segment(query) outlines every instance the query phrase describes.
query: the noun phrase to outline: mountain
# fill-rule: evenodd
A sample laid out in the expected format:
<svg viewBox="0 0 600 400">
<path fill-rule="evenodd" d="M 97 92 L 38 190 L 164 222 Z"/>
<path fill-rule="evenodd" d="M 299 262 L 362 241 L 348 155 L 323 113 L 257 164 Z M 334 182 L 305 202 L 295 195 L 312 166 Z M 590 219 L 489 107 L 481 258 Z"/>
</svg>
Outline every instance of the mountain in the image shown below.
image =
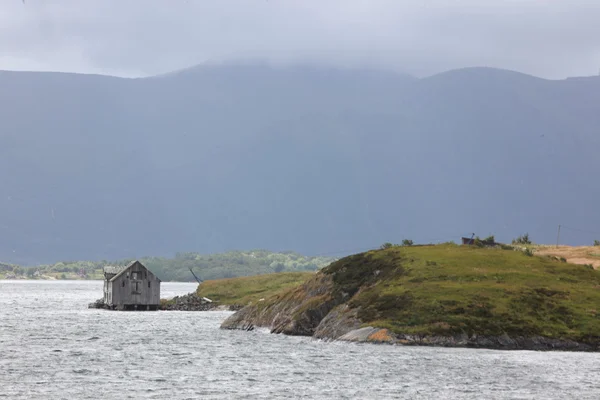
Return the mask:
<svg viewBox="0 0 600 400">
<path fill-rule="evenodd" d="M 457 240 L 472 232 L 506 241 L 526 231 L 537 242 L 554 242 L 558 223 L 584 231 L 599 231 L 600 215 L 595 211 L 600 189 L 595 180 L 600 164 L 596 151 L 600 142 L 600 78 L 549 81 L 509 71 L 481 68 L 456 70 L 422 79 L 387 72 L 299 67 L 276 68 L 258 65 L 200 66 L 152 78 L 132 79 L 60 73 L 0 72 L 0 260 L 21 263 L 46 263 L 68 259 L 111 259 L 172 254 L 178 251 L 218 252 L 236 248 L 292 249 L 307 254 L 354 252 L 385 242 Z M 587 232 L 563 229 L 561 239 L 569 244 L 587 244 L 597 237 Z"/>
</svg>

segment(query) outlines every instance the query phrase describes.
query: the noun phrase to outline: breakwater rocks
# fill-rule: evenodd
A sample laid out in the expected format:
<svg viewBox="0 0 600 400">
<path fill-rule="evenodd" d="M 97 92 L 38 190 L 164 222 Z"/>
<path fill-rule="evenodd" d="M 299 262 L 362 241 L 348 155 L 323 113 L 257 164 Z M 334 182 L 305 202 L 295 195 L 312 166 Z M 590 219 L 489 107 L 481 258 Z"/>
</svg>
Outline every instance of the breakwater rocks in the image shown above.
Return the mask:
<svg viewBox="0 0 600 400">
<path fill-rule="evenodd" d="M 104 303 L 103 299 L 99 299 L 92 303 L 90 303 L 88 304 L 88 308 L 99 309 L 110 309 L 110 307 Z"/>
<path fill-rule="evenodd" d="M 188 293 L 190 294 L 175 297 L 171 299 L 161 299 L 158 310 L 169 311 L 238 311 L 242 306 L 230 305 L 222 305 L 217 302 L 204 297 L 200 297 L 195 293 Z M 99 299 L 94 302 L 89 304 L 87 308 L 102 309 L 114 309 L 104 303 L 103 299 Z"/>
<path fill-rule="evenodd" d="M 161 299 L 161 303 L 158 310 L 175 311 L 207 311 L 221 309 L 229 309 L 227 308 L 220 307 L 218 303 L 204 297 L 200 297 L 195 293 L 191 293 L 181 296 L 177 296 L 171 299 Z"/>
</svg>

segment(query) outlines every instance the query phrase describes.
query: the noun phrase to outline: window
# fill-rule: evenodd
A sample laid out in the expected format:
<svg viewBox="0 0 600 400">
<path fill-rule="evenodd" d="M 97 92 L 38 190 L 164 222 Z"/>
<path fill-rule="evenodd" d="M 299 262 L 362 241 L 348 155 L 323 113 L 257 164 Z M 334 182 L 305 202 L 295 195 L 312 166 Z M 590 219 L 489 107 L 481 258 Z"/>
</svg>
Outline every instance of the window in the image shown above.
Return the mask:
<svg viewBox="0 0 600 400">
<path fill-rule="evenodd" d="M 123 279 L 122 283 L 122 287 L 125 287 L 125 282 Z"/>
<path fill-rule="evenodd" d="M 151 286 L 151 281 L 148 281 L 148 288 L 152 287 Z"/>
<path fill-rule="evenodd" d="M 136 280 L 138 279 L 138 272 L 132 272 L 131 279 Z"/>
<path fill-rule="evenodd" d="M 137 281 L 132 284 L 132 294 L 140 294 L 140 283 L 141 282 Z"/>
</svg>

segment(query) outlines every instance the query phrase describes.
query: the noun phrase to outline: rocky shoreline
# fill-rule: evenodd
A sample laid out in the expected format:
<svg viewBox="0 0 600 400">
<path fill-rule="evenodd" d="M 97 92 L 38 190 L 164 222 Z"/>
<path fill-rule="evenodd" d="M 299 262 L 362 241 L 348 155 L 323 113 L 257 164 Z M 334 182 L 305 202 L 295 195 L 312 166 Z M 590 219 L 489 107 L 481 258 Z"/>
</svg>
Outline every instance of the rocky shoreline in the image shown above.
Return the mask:
<svg viewBox="0 0 600 400">
<path fill-rule="evenodd" d="M 162 299 L 158 309 L 164 311 L 238 311 L 242 306 L 237 306 L 223 305 L 209 299 L 203 297 L 199 297 L 196 293 L 188 293 L 190 294 L 175 297 L 171 299 Z M 111 309 L 104 302 L 102 298 L 94 302 L 89 304 L 87 308 L 104 309 Z"/>
<path fill-rule="evenodd" d="M 599 347 L 573 341 L 547 338 L 539 336 L 529 337 L 518 337 L 512 338 L 507 335 L 499 336 L 483 336 L 462 334 L 453 336 L 429 336 L 407 335 L 398 335 L 391 333 L 386 329 L 381 329 L 370 327 L 365 327 L 349 332 L 337 339 L 342 341 L 376 343 L 384 343 L 402 345 L 447 347 L 482 348 L 501 350 L 569 351 L 582 351 L 587 352 L 600 351 Z"/>
<path fill-rule="evenodd" d="M 272 333 L 281 333 L 289 335 L 308 336 L 318 339 L 330 341 L 343 341 L 359 343 L 368 343 L 413 346 L 426 346 L 472 348 L 480 348 L 500 350 L 568 351 L 595 352 L 600 351 L 600 345 L 577 342 L 577 341 L 548 338 L 540 336 L 526 337 L 521 336 L 511 337 L 507 335 L 497 336 L 487 336 L 460 334 L 452 336 L 428 336 L 401 334 L 396 334 L 385 329 L 362 325 L 361 321 L 355 317 L 355 310 L 339 310 L 329 313 L 312 330 L 312 334 L 306 330 L 306 326 L 289 329 L 283 328 L 288 325 L 281 319 L 281 313 L 268 323 L 264 320 L 260 321 L 250 316 L 252 308 L 248 306 L 230 317 L 220 325 L 222 329 L 242 330 L 251 331 L 258 327 L 269 328 Z"/>
</svg>

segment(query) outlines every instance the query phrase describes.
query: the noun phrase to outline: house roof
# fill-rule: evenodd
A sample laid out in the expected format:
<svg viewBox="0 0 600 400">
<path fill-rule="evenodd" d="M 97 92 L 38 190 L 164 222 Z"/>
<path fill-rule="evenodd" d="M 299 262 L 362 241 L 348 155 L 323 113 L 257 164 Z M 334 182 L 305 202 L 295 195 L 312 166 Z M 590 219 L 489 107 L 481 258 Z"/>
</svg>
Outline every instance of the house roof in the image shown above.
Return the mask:
<svg viewBox="0 0 600 400">
<path fill-rule="evenodd" d="M 116 272 L 116 275 L 112 277 L 109 281 L 114 281 L 133 266 L 136 264 L 140 264 L 143 267 L 149 271 L 145 266 L 138 261 L 137 260 L 132 262 L 126 266 L 122 267 L 110 267 L 113 268 L 119 268 L 118 272 Z M 162 281 L 157 277 L 156 279 L 160 282 Z"/>
<path fill-rule="evenodd" d="M 106 274 L 117 274 L 119 273 L 126 268 L 128 268 L 125 266 L 106 266 L 103 268 L 103 272 Z"/>
</svg>

